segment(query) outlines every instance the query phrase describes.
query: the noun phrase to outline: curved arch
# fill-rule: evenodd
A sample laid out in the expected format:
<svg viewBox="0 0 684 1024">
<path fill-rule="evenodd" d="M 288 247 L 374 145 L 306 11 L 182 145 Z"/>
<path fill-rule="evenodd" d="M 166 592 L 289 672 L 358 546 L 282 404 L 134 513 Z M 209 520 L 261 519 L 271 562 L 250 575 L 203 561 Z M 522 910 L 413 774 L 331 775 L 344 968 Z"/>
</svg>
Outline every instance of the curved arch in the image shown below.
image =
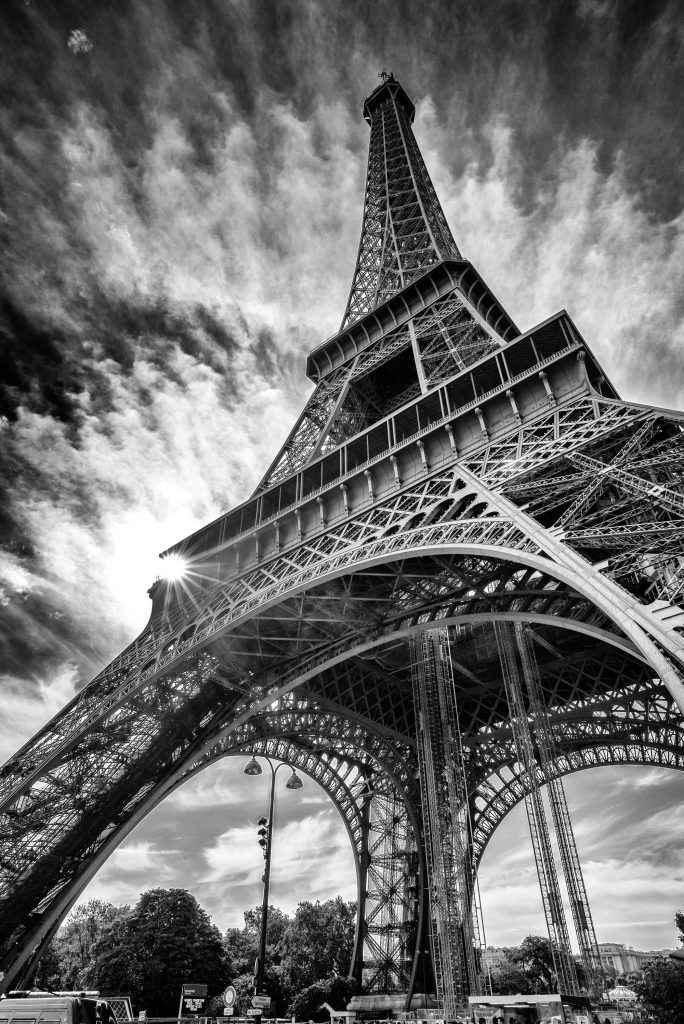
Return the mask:
<svg viewBox="0 0 684 1024">
<path fill-rule="evenodd" d="M 314 562 L 275 580 L 258 569 L 216 587 L 197 603 L 195 616 L 185 608 L 176 626 L 170 618 L 167 625 L 156 624 L 153 637 L 146 631 L 84 690 L 82 695 L 108 679 L 116 682 L 115 676 L 133 667 L 136 676 L 126 688 L 127 694 L 138 685 L 177 665 L 190 653 L 200 650 L 240 621 L 274 605 L 286 594 L 290 597 L 354 571 L 402 559 L 430 556 L 480 556 L 527 566 L 565 583 L 602 610 L 618 629 L 633 634 L 630 638 L 640 647 L 645 641 L 644 630 L 633 621 L 620 604 L 628 603 L 632 612 L 638 602 L 611 581 L 601 577 L 594 567 L 559 542 L 553 545 L 555 552 L 560 548 L 561 560 L 550 558 L 542 552 L 549 547 L 550 535 L 535 523 L 530 533 L 526 533 L 510 518 L 499 516 L 490 518 L 454 520 L 402 532 L 345 548 L 335 554 L 317 558 Z M 655 633 L 672 642 L 672 637 L 655 618 L 649 626 Z M 188 632 L 188 618 L 194 618 L 196 628 L 193 636 L 183 641 L 179 637 Z M 652 642 L 642 653 L 650 660 L 655 657 L 662 662 Z M 681 638 L 677 638 L 676 657 L 683 661 Z M 684 687 L 677 676 L 672 685 L 679 686 L 684 707 Z"/>
<path fill-rule="evenodd" d="M 684 682 L 660 647 L 665 639 L 666 645 L 674 639 L 654 617 L 649 630 L 634 616 L 638 609 L 639 620 L 648 619 L 647 614 L 633 598 L 608 579 L 602 578 L 595 568 L 567 548 L 568 562 L 578 561 L 578 566 L 563 564 L 540 553 L 540 547 L 523 534 L 515 524 L 500 518 L 470 520 L 454 520 L 438 526 L 422 527 L 389 537 L 381 537 L 372 542 L 316 562 L 314 566 L 266 588 L 246 602 L 235 604 L 225 587 L 218 588 L 218 599 L 212 608 L 208 600 L 202 611 L 210 620 L 202 627 L 199 623 L 191 642 L 193 651 L 202 649 L 240 622 L 279 604 L 283 597 L 292 598 L 305 593 L 313 586 L 318 587 L 347 575 L 412 558 L 467 556 L 514 564 L 536 570 L 548 578 L 564 583 L 594 607 L 599 609 L 621 634 L 631 641 L 658 674 L 684 712 Z M 160 653 L 152 666 L 140 672 L 139 680 L 151 679 L 180 663 L 190 652 L 177 645 L 164 656 Z M 468 542 L 451 540 L 450 532 L 467 533 L 470 527 L 476 535 Z M 510 534 L 517 534 L 517 547 L 495 542 L 487 533 L 498 534 L 497 542 L 513 539 Z M 683 663 L 681 638 L 677 637 L 676 648 L 670 652 Z"/>
<path fill-rule="evenodd" d="M 401 750 L 387 744 L 381 734 L 357 727 L 350 731 L 346 721 L 312 707 L 298 710 L 286 705 L 278 712 L 271 712 L 251 720 L 241 736 L 236 737 L 225 730 L 216 735 L 179 766 L 173 776 L 148 792 L 145 799 L 119 828 L 112 831 L 98 852 L 71 881 L 31 933 L 27 943 L 32 947 L 30 958 L 9 968 L 3 980 L 10 986 L 18 971 L 37 961 L 59 925 L 94 876 L 135 827 L 170 795 L 222 758 L 243 753 L 262 754 L 287 761 L 321 785 L 343 821 L 354 857 L 359 895 L 363 890 L 364 852 L 367 847 L 369 820 L 361 811 L 367 798 L 360 787 L 356 793 L 348 781 L 351 765 L 359 770 L 359 781 L 367 781 L 376 771 L 380 771 L 384 790 L 393 791 L 404 807 L 409 827 L 414 836 L 419 875 L 425 874 L 423 850 L 417 839 L 421 825 L 417 815 L 420 805 L 414 779 L 407 775 Z M 357 920 L 353 965 L 359 980 L 364 965 L 363 952 L 367 931 L 364 900 L 357 900 Z M 339 744 L 331 760 L 325 760 L 319 749 L 305 746 L 307 740 Z M 425 885 L 418 887 L 418 921 L 425 916 Z M 422 954 L 420 948 L 416 948 L 414 960 Z M 279 719 L 287 720 L 285 724 L 273 725 Z M 348 753 L 338 751 L 344 744 Z M 365 756 L 365 765 L 358 759 Z"/>
<path fill-rule="evenodd" d="M 611 748 L 611 762 L 602 761 L 598 752 L 589 749 L 583 752 L 582 763 L 565 766 L 561 757 L 552 764 L 551 778 L 562 778 L 584 770 L 617 765 L 626 765 L 659 767 L 671 769 L 675 771 L 684 771 L 684 755 L 678 758 L 679 763 L 663 762 L 662 752 L 658 746 L 652 745 L 641 749 L 642 756 L 637 756 L 634 751 L 627 752 L 619 747 Z M 499 793 L 503 806 L 491 828 L 487 830 L 486 838 L 477 849 L 477 863 L 480 864 L 489 843 L 496 829 L 514 808 L 523 801 L 531 788 L 523 784 L 517 773 Z M 538 785 L 545 785 L 540 773 L 537 779 Z"/>
<path fill-rule="evenodd" d="M 60 733 L 37 768 L 22 776 L 19 790 L 13 785 L 9 774 L 0 806 L 3 810 L 61 754 L 81 736 L 139 692 L 146 685 L 186 662 L 190 654 L 196 655 L 243 621 L 254 619 L 286 598 L 290 600 L 318 586 L 383 565 L 414 558 L 471 557 L 515 564 L 536 570 L 547 578 L 563 583 L 606 616 L 620 633 L 627 636 L 666 684 L 684 710 L 684 683 L 669 659 L 639 623 L 625 611 L 615 595 L 610 600 L 606 592 L 618 589 L 608 580 L 597 581 L 598 575 L 587 562 L 584 575 L 539 553 L 539 547 L 511 522 L 499 518 L 449 522 L 374 541 L 315 562 L 314 566 L 288 577 L 237 603 L 229 587 L 218 587 L 200 608 L 196 620 L 197 629 L 189 640 L 172 644 L 168 636 L 156 644 L 157 654 L 105 700 L 100 697 L 97 710 L 79 722 L 66 740 Z M 472 532 L 469 542 L 451 540 L 451 533 Z M 667 641 L 671 639 L 655 620 L 655 633 L 665 633 Z M 88 686 L 82 693 L 84 702 L 92 695 Z M 516 538 L 517 547 L 509 547 L 503 542 Z M 190 627 L 185 619 L 184 631 Z"/>
<path fill-rule="evenodd" d="M 425 627 L 428 622 L 465 621 L 470 617 L 528 614 L 535 622 L 551 601 L 558 621 L 566 606 L 572 610 L 568 620 L 601 630 L 617 639 L 623 648 L 632 647 L 670 683 L 682 684 L 668 657 L 660 652 L 654 640 L 595 580 L 540 553 L 539 546 L 508 519 L 490 518 L 483 520 L 456 520 L 365 543 L 325 559 L 278 582 L 236 606 L 232 604 L 231 587 L 224 587 L 191 623 L 184 621 L 185 634 L 196 627 L 185 651 L 178 642 L 171 647 L 168 634 L 156 642 L 155 664 L 146 675 L 133 673 L 99 705 L 95 713 L 79 720 L 71 733 L 65 727 L 45 748 L 47 756 L 37 758 L 22 772 L 19 758 L 15 765 L 21 781 L 4 798 L 7 807 L 60 760 L 89 760 L 82 739 L 95 737 L 99 728 L 126 708 L 130 710 L 117 741 L 115 731 L 108 735 L 111 745 L 129 751 L 140 698 L 156 702 L 161 685 L 178 722 L 177 735 L 183 733 L 180 710 L 193 701 L 197 705 L 196 732 L 176 754 L 160 732 L 158 740 L 170 762 L 163 778 L 170 779 L 179 760 L 186 762 L 202 748 L 202 740 L 224 726 L 236 732 L 279 697 L 320 673 L 321 667 L 344 661 L 350 653 L 387 636 Z M 260 650 L 251 654 L 249 645 L 272 609 L 296 615 L 296 601 L 310 602 L 314 622 L 321 617 L 314 604 L 337 599 L 345 580 L 369 587 L 384 575 L 393 580 L 413 561 L 420 564 L 430 587 L 412 588 L 408 577 L 397 612 L 369 624 L 361 588 L 356 618 L 342 622 L 343 636 L 313 630 L 294 645 L 287 670 L 263 676 L 265 661 Z M 484 584 L 472 592 L 456 579 L 466 563 L 478 568 L 482 580 L 494 569 L 505 582 L 499 589 Z M 235 656 L 222 642 L 228 636 L 247 638 L 245 655 Z M 283 653 L 292 641 L 284 627 L 280 634 L 277 663 L 283 666 Z M 533 608 L 527 613 L 517 585 L 525 586 Z M 95 842 L 106 845 L 118 826 L 102 832 Z M 451 572 L 451 590 L 443 588 L 440 573 Z M 59 905 L 61 889 L 53 889 L 48 898 Z M 251 635 L 237 631 L 246 622 L 256 631 Z M 41 862 L 42 875 L 55 870 Z M 87 854 L 91 860 L 99 848 L 96 844 Z M 356 597 L 351 591 L 347 595 L 353 608 Z M 140 789 L 141 805 L 146 803 L 145 790 Z M 47 907 L 41 894 L 40 914 Z M 235 695 L 225 704 L 226 691 Z M 324 589 L 334 583 L 338 592 Z M 6 777 L 12 789 L 12 773 Z M 72 871 L 66 864 L 61 873 Z"/>
<path fill-rule="evenodd" d="M 559 778 L 587 768 L 617 764 L 643 764 L 684 770 L 684 718 L 669 694 L 656 684 L 649 687 L 631 685 L 612 695 L 609 710 L 602 708 L 598 711 L 589 704 L 577 718 L 573 728 L 566 729 L 562 744 L 551 763 L 552 777 Z M 487 778 L 481 778 L 471 791 L 474 808 L 474 854 L 478 863 L 493 833 L 504 818 L 531 790 L 511 745 L 508 756 L 501 760 Z M 536 766 L 536 785 L 544 785 L 541 768 Z"/>
</svg>

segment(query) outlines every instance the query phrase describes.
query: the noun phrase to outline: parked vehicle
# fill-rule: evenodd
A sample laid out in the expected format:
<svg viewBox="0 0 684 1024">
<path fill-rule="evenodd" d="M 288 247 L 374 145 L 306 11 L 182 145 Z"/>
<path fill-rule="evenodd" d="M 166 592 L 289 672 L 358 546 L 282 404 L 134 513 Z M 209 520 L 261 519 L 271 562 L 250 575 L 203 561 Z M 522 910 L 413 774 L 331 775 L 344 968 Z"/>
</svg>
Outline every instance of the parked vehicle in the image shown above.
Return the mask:
<svg viewBox="0 0 684 1024">
<path fill-rule="evenodd" d="M 10 992 L 0 998 L 0 1024 L 116 1024 L 116 1017 L 106 1000 L 75 994 L 63 995 L 44 992 L 23 990 Z"/>
</svg>

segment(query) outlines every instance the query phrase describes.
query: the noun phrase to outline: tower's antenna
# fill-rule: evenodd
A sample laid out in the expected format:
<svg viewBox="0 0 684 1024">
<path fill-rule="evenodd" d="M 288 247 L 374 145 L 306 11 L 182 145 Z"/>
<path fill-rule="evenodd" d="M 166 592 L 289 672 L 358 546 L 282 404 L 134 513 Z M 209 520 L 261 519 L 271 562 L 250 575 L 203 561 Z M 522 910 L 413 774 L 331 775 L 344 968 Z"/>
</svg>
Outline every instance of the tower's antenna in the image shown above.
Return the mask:
<svg viewBox="0 0 684 1024">
<path fill-rule="evenodd" d="M 382 70 L 378 72 L 378 77 L 380 77 L 384 83 L 390 80 L 393 80 L 393 74 L 391 70 L 388 71 L 385 67 Z"/>
</svg>

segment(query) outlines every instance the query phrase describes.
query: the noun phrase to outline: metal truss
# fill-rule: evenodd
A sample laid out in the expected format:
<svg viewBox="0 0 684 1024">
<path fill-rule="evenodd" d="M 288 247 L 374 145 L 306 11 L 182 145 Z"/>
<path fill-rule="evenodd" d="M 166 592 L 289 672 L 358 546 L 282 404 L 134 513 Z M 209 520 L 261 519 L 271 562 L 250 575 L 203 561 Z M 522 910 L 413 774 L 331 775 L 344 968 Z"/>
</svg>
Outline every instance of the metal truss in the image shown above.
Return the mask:
<svg viewBox="0 0 684 1024">
<path fill-rule="evenodd" d="M 420 854 L 415 833 L 410 824 L 405 804 L 380 775 L 369 781 L 367 795 L 369 804 L 367 850 L 367 884 L 363 933 L 365 951 L 361 979 L 361 992 L 409 993 L 418 932 L 415 904 L 421 875 Z"/>
<path fill-rule="evenodd" d="M 575 931 L 587 982 L 594 1000 L 598 1001 L 604 988 L 604 980 L 592 916 L 562 781 L 552 776 L 551 767 L 555 754 L 555 741 L 546 707 L 543 700 L 537 664 L 529 632 L 519 621 L 514 628 L 527 692 L 528 704 L 539 763 L 547 783 L 547 788 L 563 873 L 568 893 Z"/>
<path fill-rule="evenodd" d="M 659 600 L 673 606 L 684 593 L 684 517 L 682 513 L 682 495 L 684 480 L 684 436 L 679 418 L 667 418 L 651 412 L 644 415 L 641 425 L 617 432 L 614 437 L 598 440 L 582 451 L 568 452 L 564 460 L 558 460 L 542 481 L 536 474 L 518 480 L 503 491 L 515 501 L 524 501 L 528 511 L 553 529 L 562 531 L 563 539 L 575 549 L 595 561 L 604 556 L 607 563 L 605 572 L 641 599 Z"/>
<path fill-rule="evenodd" d="M 433 985 L 428 923 L 435 918 L 433 837 L 452 831 L 453 881 L 470 913 L 474 905 L 474 869 L 495 827 L 516 802 L 537 793 L 544 780 L 536 761 L 521 771 L 503 683 L 494 624 L 522 622 L 535 643 L 537 719 L 548 718 L 546 772 L 550 779 L 598 763 L 658 763 L 681 769 L 684 701 L 684 514 L 684 448 L 681 414 L 621 402 L 565 312 L 521 335 L 452 240 L 411 131 L 413 106 L 400 85 L 388 77 L 366 103 L 371 142 L 362 238 L 342 332 L 315 349 L 307 365 L 316 390 L 252 498 L 175 546 L 190 564 L 182 585 L 154 584 L 151 620 L 141 634 L 0 770 L 0 990 L 18 980 L 94 873 L 137 822 L 186 779 L 224 755 L 252 751 L 285 758 L 322 783 L 345 821 L 357 864 L 359 914 L 353 972 L 367 991 L 412 993 Z M 441 631 L 440 677 L 455 688 L 446 800 L 428 762 L 439 745 L 437 728 L 421 748 L 417 708 L 427 694 L 414 692 L 409 645 L 431 630 Z M 444 956 L 435 971 L 454 998 L 478 983 L 470 969 L 447 978 Z"/>
<path fill-rule="evenodd" d="M 383 419 L 389 414 L 430 389 L 447 382 L 457 373 L 498 349 L 500 344 L 476 317 L 462 296 L 452 292 L 432 300 L 409 321 L 389 331 L 380 342 L 355 357 L 350 364 L 334 371 L 318 382 L 290 434 L 259 484 L 256 493 L 273 486 Z M 384 376 L 390 372 L 394 379 L 391 391 L 384 384 Z"/>
<path fill-rule="evenodd" d="M 684 770 L 684 717 L 661 682 L 652 679 L 645 666 L 640 671 L 632 659 L 613 658 L 607 663 L 592 658 L 568 665 L 553 680 L 543 679 L 544 702 L 556 744 L 556 753 L 549 767 L 550 776 L 557 778 L 590 767 L 626 764 L 640 764 Z M 528 787 L 515 760 L 510 728 L 493 720 L 490 728 L 475 740 L 474 755 L 479 772 L 471 777 L 477 810 L 474 840 L 475 857 L 479 862 L 495 829 L 508 812 L 524 797 Z M 534 766 L 537 784 L 544 785 L 541 768 Z"/>
<path fill-rule="evenodd" d="M 360 598 L 365 603 L 370 597 L 379 604 L 383 595 L 391 610 L 394 621 L 388 621 L 387 628 L 396 630 L 400 623 L 418 622 L 417 609 L 432 606 L 439 617 L 456 608 L 447 601 L 447 580 L 458 588 L 453 600 L 473 602 L 470 583 L 474 580 L 481 584 L 482 594 L 495 594 L 497 589 L 495 565 L 489 565 L 489 572 L 495 574 L 485 583 L 482 574 L 487 571 L 481 561 L 478 565 L 460 565 L 455 578 L 422 567 L 407 565 L 398 577 L 396 567 L 390 567 L 390 572 L 379 573 L 373 566 L 365 575 L 366 581 L 355 593 L 346 585 L 332 593 L 313 593 L 291 599 L 288 611 L 283 603 L 279 609 L 277 633 L 266 643 L 269 629 L 262 620 L 257 634 L 236 636 L 230 655 L 232 665 L 258 652 L 264 668 L 275 658 L 284 665 L 282 642 L 314 644 L 314 652 L 306 665 L 293 669 L 290 685 L 294 686 L 304 672 L 320 671 L 329 654 L 331 636 L 344 647 L 350 642 L 339 636 L 341 627 L 346 626 L 351 640 L 358 646 L 360 627 L 363 641 L 369 634 L 369 621 L 340 614 L 340 601 L 349 607 Z M 116 703 L 108 721 L 105 709 L 101 709 L 102 723 L 109 740 L 106 750 L 110 781 L 116 782 L 118 773 L 123 774 L 130 763 L 135 742 L 139 744 L 140 756 L 146 760 L 149 772 L 150 724 L 156 719 L 156 726 L 160 725 L 158 710 L 159 688 L 151 676 L 147 679 L 140 677 L 138 687 L 129 692 L 125 714 L 122 700 Z M 75 770 L 80 762 L 92 769 L 91 754 L 96 732 L 87 720 L 79 736 L 53 743 L 52 748 L 44 747 L 41 753 L 48 756 L 39 768 L 34 765 L 29 779 L 24 778 L 18 803 L 16 787 L 8 796 L 9 806 L 16 805 L 18 814 L 33 815 L 35 796 L 23 797 L 31 777 L 40 771 L 45 804 L 50 806 L 56 831 L 63 834 L 65 821 L 53 817 L 61 804 L 69 804 L 69 793 L 59 788 L 60 770 L 78 783 L 79 777 Z M 252 697 L 244 704 L 245 685 L 232 682 L 229 674 L 223 669 L 211 680 L 211 672 L 222 660 L 203 657 L 204 676 L 187 672 L 166 681 L 166 697 L 172 707 L 174 697 L 178 697 L 177 711 L 190 695 L 192 686 L 206 697 L 211 691 L 206 684 L 210 679 L 222 697 L 231 692 L 235 694 L 235 704 L 221 707 L 223 714 L 229 707 L 238 721 L 256 711 L 256 702 Z M 495 519 L 474 519 L 462 521 L 448 520 L 445 529 L 458 532 L 460 539 L 469 538 L 474 551 L 487 546 L 487 540 L 493 548 L 508 536 L 510 543 L 519 544 L 521 536 L 512 526 Z M 356 548 L 359 560 L 368 559 L 379 543 L 379 551 L 405 548 L 407 540 L 415 541 L 417 547 L 445 539 L 444 527 L 431 526 L 410 531 L 410 537 L 390 538 L 374 542 L 369 549 Z M 568 595 L 566 590 L 533 573 L 536 577 L 531 587 L 529 578 L 525 581 L 532 592 L 540 587 L 544 610 L 548 610 L 550 598 L 559 596 L 567 606 Z M 45 843 L 44 822 L 35 817 L 34 841 Z M 583 603 L 577 594 L 570 596 L 570 616 L 577 615 Z M 133 721 L 148 728 L 138 739 L 123 726 L 131 726 Z M 73 828 L 69 837 L 71 842 L 82 833 L 72 807 Z M 516 592 L 510 588 L 511 573 L 502 591 L 515 600 Z M 86 787 L 84 792 L 95 801 L 102 802 L 102 791 L 88 792 Z M 114 808 L 110 798 L 117 790 L 110 788 L 107 793 L 106 807 Z M 146 717 L 141 714 L 147 699 L 153 704 Z M 280 671 L 277 684 L 282 686 L 288 672 Z M 351 564 L 347 557 L 340 565 L 348 573 Z M 42 861 L 39 865 L 45 874 L 55 878 Z M 324 642 L 325 654 L 316 653 L 315 647 Z M 288 634 L 283 623 L 289 620 L 294 630 Z M 584 611 L 595 615 L 595 610 L 584 602 Z M 357 585 L 364 575 L 356 573 L 353 577 Z M 86 846 L 82 854 L 89 857 L 93 851 Z M 121 750 L 117 765 L 117 737 Z M 84 810 L 90 816 L 93 807 L 89 804 Z M 380 630 L 371 626 L 370 632 L 379 635 Z M 69 866 L 65 860 L 62 864 L 62 874 Z M 25 839 L 31 842 L 31 833 L 24 832 Z M 525 574 L 517 570 L 521 584 Z M 124 805 L 123 810 L 133 811 L 133 806 Z M 307 629 L 302 634 L 302 623 L 307 623 Z M 326 611 L 322 615 L 321 608 L 326 605 Z M 239 644 L 247 645 L 242 651 Z"/>
<path fill-rule="evenodd" d="M 418 755 L 428 876 L 431 881 L 430 916 L 430 933 L 433 965 L 439 1002 L 446 1018 L 455 1019 L 458 1011 L 466 1004 L 468 992 L 481 990 L 474 946 L 473 913 L 473 880 L 466 778 L 459 732 L 447 630 L 422 633 L 411 638 L 411 668 L 414 704 L 417 716 Z"/>
<path fill-rule="evenodd" d="M 533 742 L 527 708 L 524 701 L 518 663 L 515 631 L 509 623 L 497 622 L 494 627 L 504 684 L 511 714 L 511 723 L 517 757 L 526 781 L 525 805 L 535 861 L 554 964 L 560 991 L 572 995 L 579 993 L 578 979 L 572 952 L 553 854 L 545 809 L 535 770 L 536 750 Z M 542 778 L 545 768 L 541 763 Z"/>
<path fill-rule="evenodd" d="M 485 355 L 497 351 L 500 343 L 495 342 L 490 334 L 472 314 L 461 296 L 452 293 L 434 302 L 424 313 L 416 316 L 412 322 L 419 363 L 425 389 L 432 388 L 444 383 L 452 378 L 456 368 L 462 370 L 473 364 Z"/>
<path fill-rule="evenodd" d="M 410 126 L 415 109 L 399 84 L 391 79 L 382 83 L 365 104 L 364 112 L 371 125 L 370 146 L 361 238 L 351 289 L 342 323 L 343 328 L 381 303 L 425 271 L 432 264 L 445 257 L 460 258 Z"/>
</svg>

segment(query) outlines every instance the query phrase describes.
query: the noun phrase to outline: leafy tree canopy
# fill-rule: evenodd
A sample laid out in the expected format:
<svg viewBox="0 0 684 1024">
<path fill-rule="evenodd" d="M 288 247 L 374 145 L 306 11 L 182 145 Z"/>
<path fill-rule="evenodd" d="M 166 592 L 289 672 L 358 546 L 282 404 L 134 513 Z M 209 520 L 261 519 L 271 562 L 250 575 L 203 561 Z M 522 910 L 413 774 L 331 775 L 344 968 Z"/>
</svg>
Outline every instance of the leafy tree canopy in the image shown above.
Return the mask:
<svg viewBox="0 0 684 1024">
<path fill-rule="evenodd" d="M 356 904 L 337 898 L 322 902 L 301 902 L 297 907 L 294 918 L 289 924 L 286 937 L 287 951 L 283 959 L 283 967 L 287 975 L 290 986 L 296 991 L 300 991 L 320 980 L 336 976 L 345 975 L 349 972 L 353 951 L 356 917 Z"/>
<path fill-rule="evenodd" d="M 243 929 L 231 928 L 226 931 L 224 941 L 232 974 L 237 975 L 253 971 L 255 960 L 259 951 L 262 908 L 258 907 L 244 912 L 244 925 Z M 291 919 L 280 909 L 269 905 L 267 924 L 266 951 L 266 963 L 272 966 L 281 964 L 285 949 L 285 936 Z"/>
<path fill-rule="evenodd" d="M 215 1015 L 221 1010 L 220 993 L 229 982 L 235 985 L 238 994 L 237 1013 L 244 1014 L 250 1005 L 255 960 L 259 949 L 261 906 L 244 913 L 244 928 L 228 928 L 224 939 L 192 895 L 184 889 L 154 889 L 143 894 L 135 907 L 119 907 L 92 900 L 72 914 L 42 958 L 38 977 L 43 988 L 94 988 L 103 991 L 130 993 L 135 1011 L 146 1010 L 149 1017 L 176 1015 L 182 983 L 195 982 L 208 984 L 208 1013 Z M 296 995 L 316 983 L 320 990 L 309 995 L 309 1001 L 332 1001 L 351 966 L 355 929 L 356 905 L 338 898 L 322 902 L 301 902 L 292 918 L 276 907 L 269 907 L 264 988 L 271 996 L 276 1012 L 281 1016 Z"/>
<path fill-rule="evenodd" d="M 326 980 L 322 980 L 309 986 L 294 997 L 287 1010 L 287 1016 L 294 1016 L 296 1020 L 302 1020 L 325 1021 L 329 1019 L 329 1012 L 323 1008 L 323 1003 L 327 1003 L 335 1009 L 345 1009 L 356 988 L 356 983 L 351 979 L 335 975 Z"/>
<path fill-rule="evenodd" d="M 533 989 L 531 982 L 527 975 L 518 964 L 507 959 L 496 964 L 491 968 L 490 975 L 492 987 L 492 993 L 502 995 L 520 993 L 532 993 Z"/>
<path fill-rule="evenodd" d="M 303 901 L 298 906 L 292 919 L 275 907 L 269 907 L 264 985 L 280 1016 L 284 1013 L 294 996 L 315 983 L 326 983 L 329 978 L 346 975 L 351 966 L 356 920 L 356 904 L 337 898 L 322 902 Z M 250 987 L 255 958 L 258 954 L 261 920 L 261 906 L 244 913 L 245 926 L 241 929 L 230 928 L 225 934 L 225 948 L 233 977 L 240 980 L 242 989 L 234 982 L 238 991 L 238 1009 L 243 1013 L 249 1005 Z M 319 997 L 314 993 L 310 998 L 314 1000 Z"/>
<path fill-rule="evenodd" d="M 635 983 L 634 988 L 652 1021 L 658 1024 L 684 1024 L 684 966 L 679 963 L 659 956 L 645 965 L 643 977 Z"/>
<path fill-rule="evenodd" d="M 130 908 L 93 899 L 73 910 L 42 957 L 37 974 L 36 984 L 49 990 L 72 990 L 92 988 L 98 982 L 92 969 L 111 925 L 129 914 Z"/>
<path fill-rule="evenodd" d="M 210 996 L 219 993 L 228 981 L 227 959 L 219 931 L 192 895 L 184 889 L 156 889 L 145 892 L 131 912 L 112 922 L 94 964 L 93 972 L 101 989 L 130 992 L 135 1009 L 145 1009 L 149 1016 L 170 1016 L 177 1012 L 182 983 L 203 982 L 208 984 Z"/>
<path fill-rule="evenodd" d="M 680 942 L 684 943 L 684 912 L 676 912 L 674 920 L 675 920 L 675 924 L 679 932 L 680 933 L 678 937 Z"/>
<path fill-rule="evenodd" d="M 521 968 L 531 983 L 535 992 L 551 992 L 557 989 L 556 973 L 554 968 L 552 944 L 548 938 L 543 936 L 529 935 L 523 941 L 520 946 L 504 950 L 508 959 Z"/>
</svg>

